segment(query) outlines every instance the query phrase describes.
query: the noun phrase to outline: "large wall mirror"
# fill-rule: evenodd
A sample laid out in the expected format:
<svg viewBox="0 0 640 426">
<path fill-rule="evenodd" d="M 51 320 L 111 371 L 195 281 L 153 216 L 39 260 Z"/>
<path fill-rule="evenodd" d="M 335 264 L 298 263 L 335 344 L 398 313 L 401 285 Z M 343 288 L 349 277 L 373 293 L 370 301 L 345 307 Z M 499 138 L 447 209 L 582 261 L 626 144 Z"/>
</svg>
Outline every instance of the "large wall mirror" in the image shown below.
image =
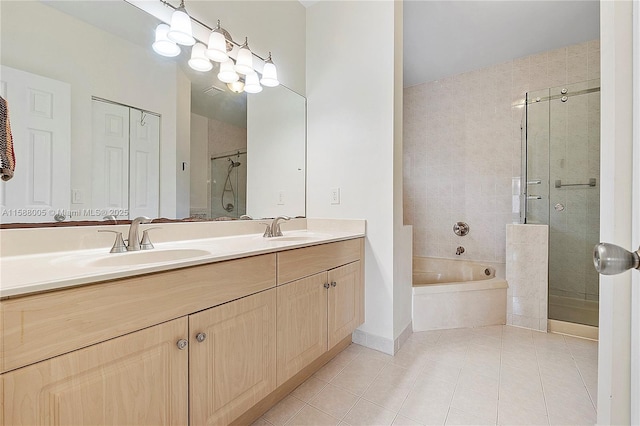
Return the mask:
<svg viewBox="0 0 640 426">
<path fill-rule="evenodd" d="M 2 1 L 0 94 L 8 100 L 16 157 L 15 178 L 0 184 L 0 223 L 99 220 L 111 214 L 121 219 L 143 215 L 168 218 L 271 217 L 282 215 L 305 216 L 306 99 L 283 85 L 254 94 L 235 93 L 215 78 L 216 70 L 203 74 L 188 68 L 188 48 L 175 58 L 160 57 L 151 50 L 157 19 L 125 1 Z"/>
</svg>

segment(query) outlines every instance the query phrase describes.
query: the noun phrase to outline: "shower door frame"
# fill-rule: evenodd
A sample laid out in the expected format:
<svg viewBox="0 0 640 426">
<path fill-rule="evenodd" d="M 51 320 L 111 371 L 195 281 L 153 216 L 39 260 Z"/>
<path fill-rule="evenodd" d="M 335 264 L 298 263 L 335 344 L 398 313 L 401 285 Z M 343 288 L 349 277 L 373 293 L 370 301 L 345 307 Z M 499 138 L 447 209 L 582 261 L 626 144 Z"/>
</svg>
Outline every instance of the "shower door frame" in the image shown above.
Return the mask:
<svg viewBox="0 0 640 426">
<path fill-rule="evenodd" d="M 598 228 L 597 219 L 597 210 L 588 211 L 588 206 L 595 204 L 600 191 L 599 160 L 591 152 L 591 144 L 599 141 L 599 132 L 588 129 L 589 118 L 581 115 L 595 113 L 594 106 L 598 104 L 592 94 L 600 93 L 600 83 L 599 78 L 531 91 L 526 93 L 522 126 L 522 138 L 521 223 L 546 224 L 550 232 L 547 247 L 549 252 L 547 317 L 549 321 L 549 330 L 577 333 L 583 337 L 596 338 L 598 331 L 598 294 L 597 273 L 593 267 L 584 263 L 587 259 L 582 252 L 589 243 L 591 248 L 598 243 L 598 237 L 588 230 Z M 586 107 L 584 112 L 574 117 L 568 108 L 577 101 L 577 108 Z M 559 245 L 572 238 L 576 240 L 571 249 L 558 250 Z M 570 264 L 575 270 L 566 276 L 565 264 Z M 580 153 L 584 156 L 584 160 L 576 163 L 574 157 Z M 581 126 L 586 126 L 584 137 L 578 137 Z M 560 255 L 570 256 L 563 262 L 557 263 Z M 585 214 L 581 222 L 579 216 L 571 217 L 583 211 Z M 598 138 L 592 141 L 593 134 Z M 572 283 L 567 286 L 559 283 Z M 580 308 L 576 309 L 575 304 L 579 304 Z"/>
</svg>

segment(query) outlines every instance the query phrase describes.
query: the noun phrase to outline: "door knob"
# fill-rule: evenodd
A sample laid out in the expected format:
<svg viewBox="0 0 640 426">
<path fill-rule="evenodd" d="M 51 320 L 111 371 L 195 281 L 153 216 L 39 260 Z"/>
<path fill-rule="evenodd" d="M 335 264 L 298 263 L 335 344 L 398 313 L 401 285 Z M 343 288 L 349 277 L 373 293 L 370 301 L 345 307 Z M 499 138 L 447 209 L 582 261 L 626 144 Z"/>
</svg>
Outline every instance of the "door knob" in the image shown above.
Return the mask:
<svg viewBox="0 0 640 426">
<path fill-rule="evenodd" d="M 600 243 L 594 247 L 593 260 L 595 268 L 600 274 L 607 275 L 613 275 L 621 273 L 629 269 L 640 269 L 640 248 L 634 252 L 630 252 L 616 245 L 608 243 Z"/>
<path fill-rule="evenodd" d="M 196 340 L 201 343 L 202 342 L 207 338 L 206 334 L 202 332 L 201 332 L 196 335 Z"/>
<path fill-rule="evenodd" d="M 182 339 L 178 340 L 176 344 L 177 344 L 178 349 L 182 350 L 186 348 L 188 345 L 188 341 L 185 339 Z"/>
</svg>

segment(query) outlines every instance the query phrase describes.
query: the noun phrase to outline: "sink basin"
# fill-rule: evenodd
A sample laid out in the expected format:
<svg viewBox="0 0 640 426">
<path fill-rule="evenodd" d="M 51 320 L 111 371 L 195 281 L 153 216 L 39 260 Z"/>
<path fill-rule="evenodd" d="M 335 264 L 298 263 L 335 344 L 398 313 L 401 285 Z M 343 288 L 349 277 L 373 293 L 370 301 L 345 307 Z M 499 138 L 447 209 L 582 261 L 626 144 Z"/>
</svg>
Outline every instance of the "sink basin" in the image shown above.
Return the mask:
<svg viewBox="0 0 640 426">
<path fill-rule="evenodd" d="M 161 250 L 154 249 L 127 253 L 115 254 L 111 254 L 105 257 L 88 262 L 88 266 L 107 267 L 146 264 L 171 261 L 202 257 L 211 254 L 209 251 L 196 249 L 171 249 Z"/>
</svg>

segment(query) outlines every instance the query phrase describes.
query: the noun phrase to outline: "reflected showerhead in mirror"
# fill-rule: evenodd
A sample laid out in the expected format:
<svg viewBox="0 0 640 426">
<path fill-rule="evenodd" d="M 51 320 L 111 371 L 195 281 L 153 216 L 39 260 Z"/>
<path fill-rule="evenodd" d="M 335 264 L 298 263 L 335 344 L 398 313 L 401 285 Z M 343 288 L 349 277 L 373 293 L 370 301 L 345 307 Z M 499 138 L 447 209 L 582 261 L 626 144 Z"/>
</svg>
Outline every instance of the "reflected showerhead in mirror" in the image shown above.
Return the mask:
<svg viewBox="0 0 640 426">
<path fill-rule="evenodd" d="M 595 268 L 601 275 L 614 275 L 624 272 L 629 269 L 640 269 L 640 249 L 635 252 L 630 252 L 623 248 L 613 244 L 607 243 L 600 243 L 594 247 L 593 261 Z"/>
</svg>

